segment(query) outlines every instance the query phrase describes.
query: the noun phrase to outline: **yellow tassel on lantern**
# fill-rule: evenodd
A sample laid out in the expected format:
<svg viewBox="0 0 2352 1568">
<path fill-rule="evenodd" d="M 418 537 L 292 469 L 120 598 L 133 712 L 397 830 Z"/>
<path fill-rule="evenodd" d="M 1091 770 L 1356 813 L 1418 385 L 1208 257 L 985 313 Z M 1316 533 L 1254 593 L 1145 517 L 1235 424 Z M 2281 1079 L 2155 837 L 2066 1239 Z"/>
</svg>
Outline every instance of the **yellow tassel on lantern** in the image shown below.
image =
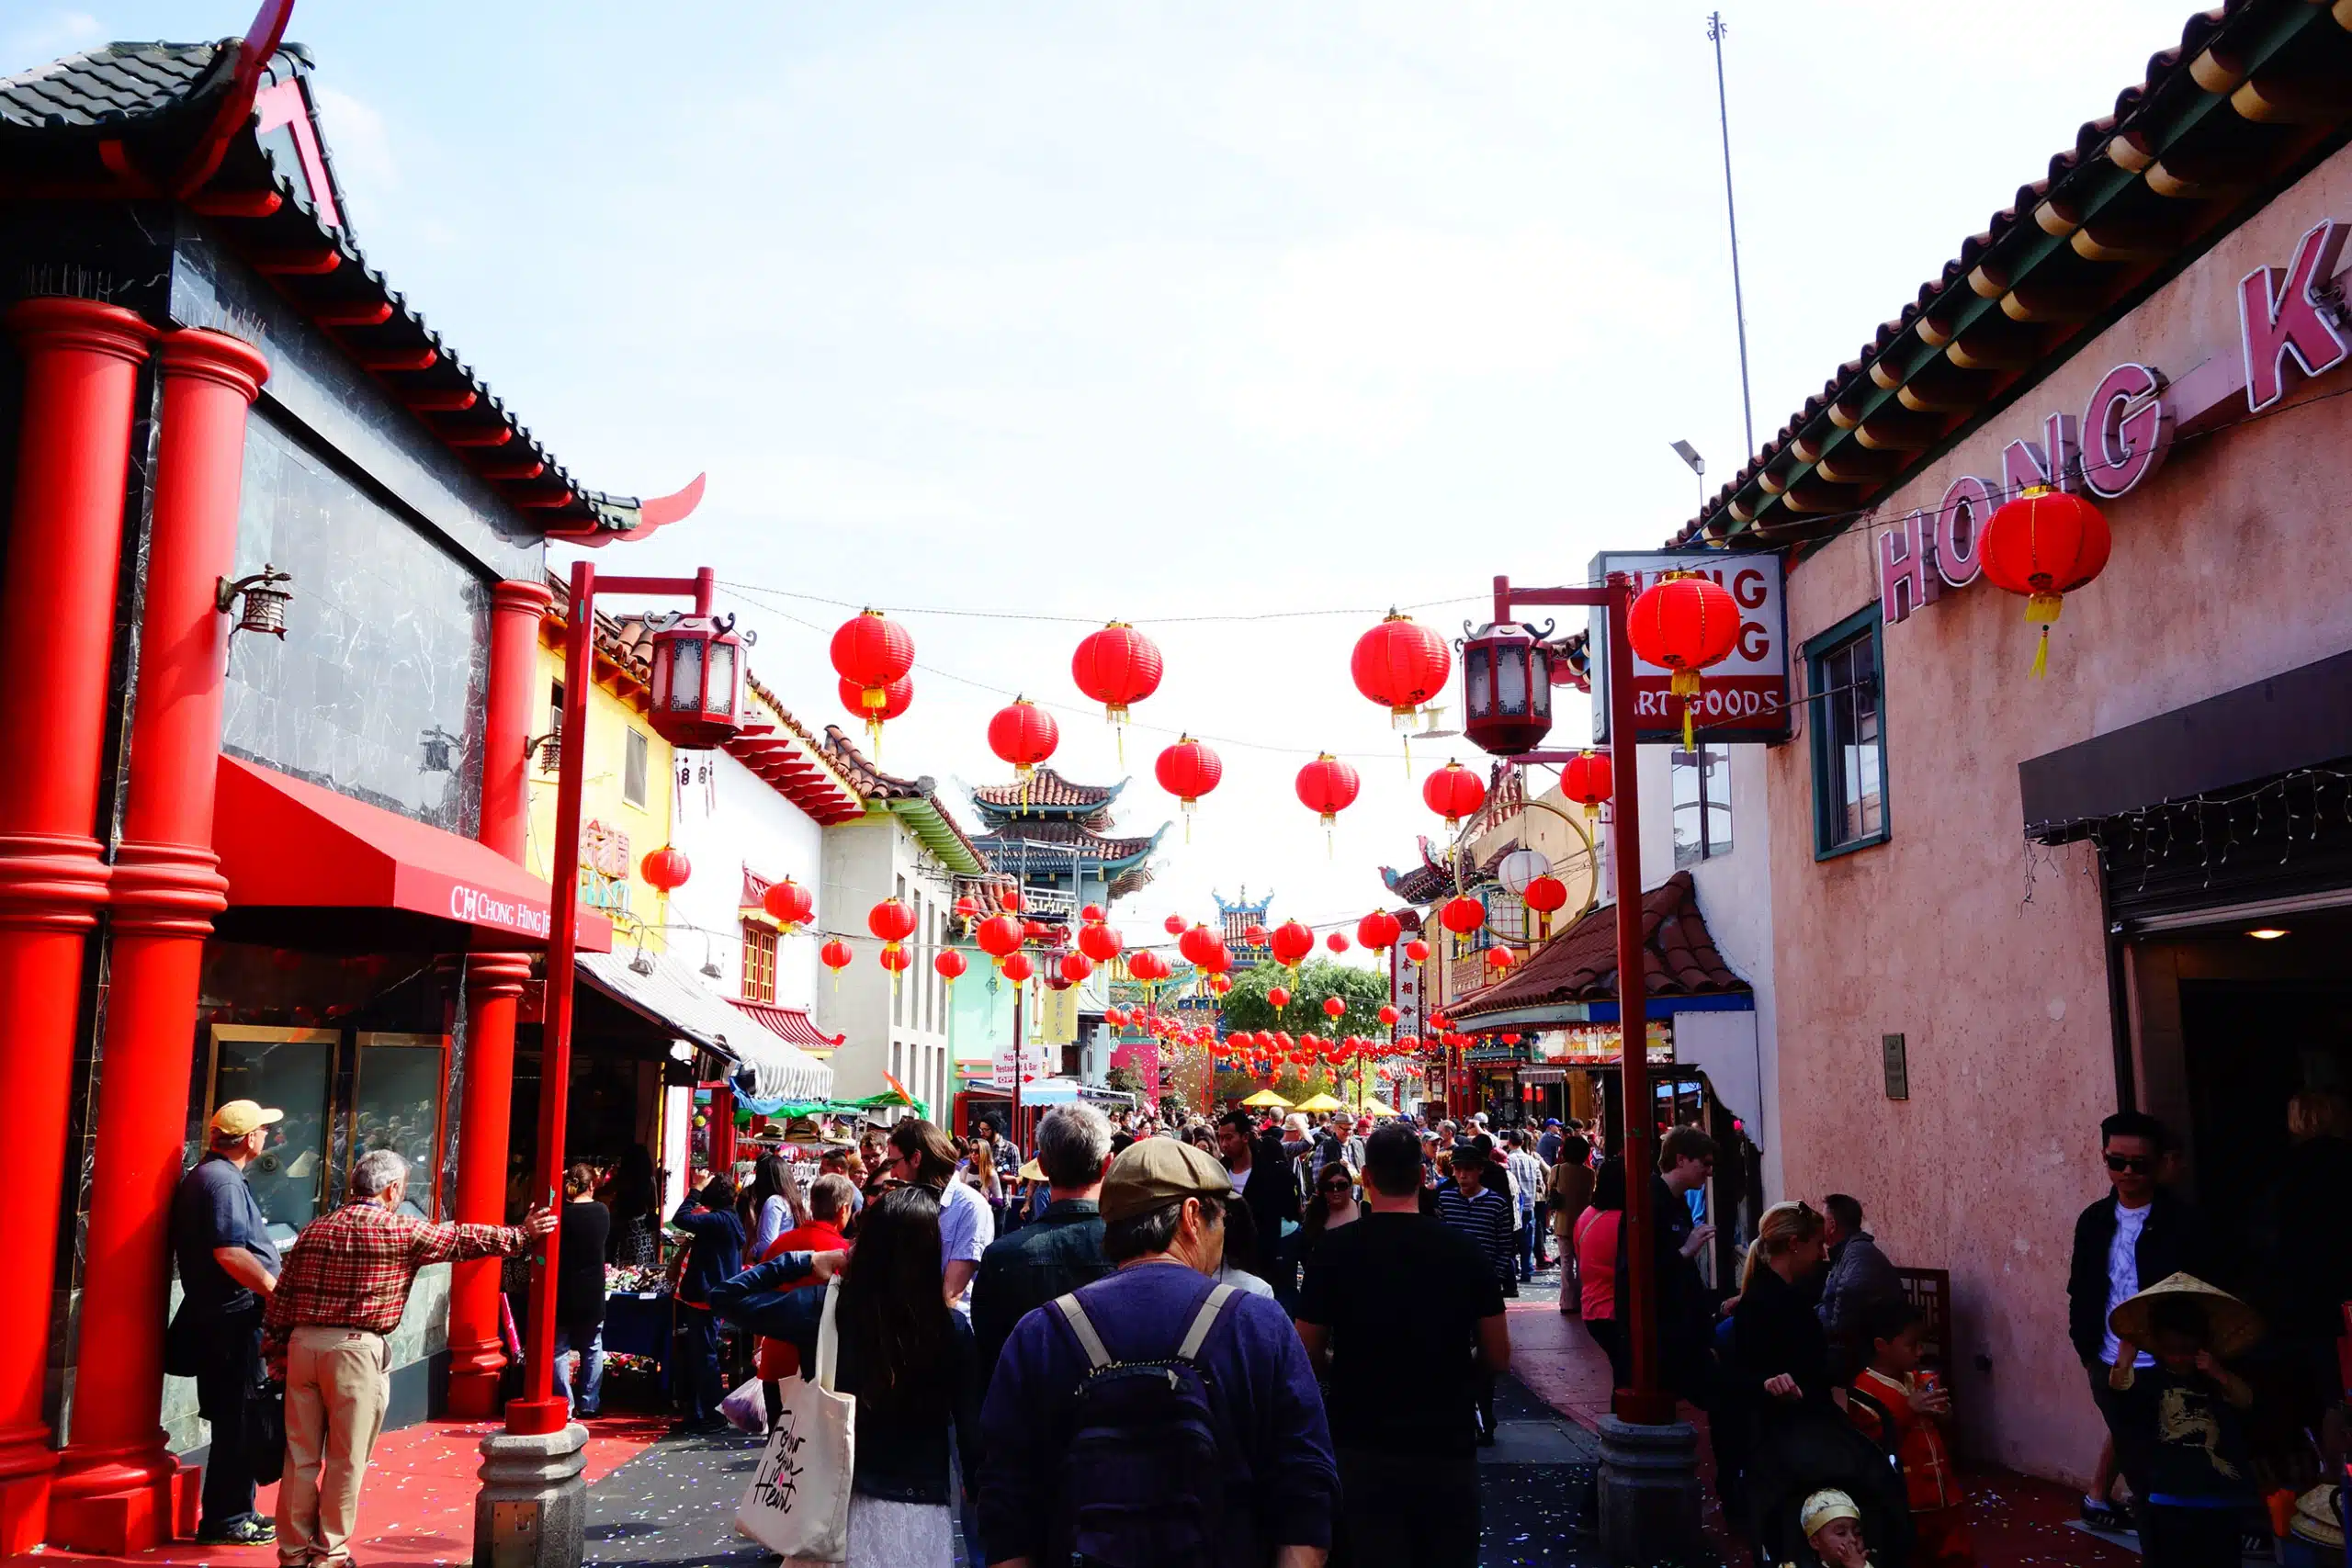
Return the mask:
<svg viewBox="0 0 2352 1568">
<path fill-rule="evenodd" d="M 2063 605 L 2063 595 L 2052 592 L 2036 592 L 2028 596 L 2025 617 L 2029 624 L 2040 624 L 2041 630 L 2037 651 L 2030 670 L 2030 679 L 2044 678 L 2047 670 L 2050 626 L 2059 619 Z"/>
<path fill-rule="evenodd" d="M 1688 752 L 1695 751 L 1694 737 L 1693 708 L 1702 688 L 1702 676 L 1698 670 L 1687 668 L 1679 668 L 1674 671 L 1669 682 L 1669 693 L 1681 700 L 1684 750 Z"/>
</svg>

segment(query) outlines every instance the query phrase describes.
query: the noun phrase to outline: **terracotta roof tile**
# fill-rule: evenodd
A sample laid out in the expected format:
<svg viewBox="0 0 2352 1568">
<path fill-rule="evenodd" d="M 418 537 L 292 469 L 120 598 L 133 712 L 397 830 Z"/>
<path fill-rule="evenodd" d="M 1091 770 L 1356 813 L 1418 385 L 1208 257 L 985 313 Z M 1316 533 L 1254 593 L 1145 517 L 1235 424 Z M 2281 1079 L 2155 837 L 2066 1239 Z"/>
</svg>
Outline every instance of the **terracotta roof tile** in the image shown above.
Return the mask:
<svg viewBox="0 0 2352 1568">
<path fill-rule="evenodd" d="M 1512 976 L 1451 1010 L 1465 1024 L 1479 1017 L 1545 1005 L 1614 1000 L 1617 997 L 1615 908 L 1602 905 L 1551 941 Z M 1747 992 L 1750 987 L 1723 961 L 1701 914 L 1690 873 L 1683 870 L 1644 896 L 1645 991 L 1648 997 L 1690 997 Z"/>
<path fill-rule="evenodd" d="M 1051 808 L 1097 807 L 1111 805 L 1125 787 L 1126 780 L 1113 785 L 1081 784 L 1069 780 L 1049 766 L 1038 767 L 1025 785 L 1020 782 L 973 787 L 971 792 L 977 803 L 1008 811 Z"/>
</svg>

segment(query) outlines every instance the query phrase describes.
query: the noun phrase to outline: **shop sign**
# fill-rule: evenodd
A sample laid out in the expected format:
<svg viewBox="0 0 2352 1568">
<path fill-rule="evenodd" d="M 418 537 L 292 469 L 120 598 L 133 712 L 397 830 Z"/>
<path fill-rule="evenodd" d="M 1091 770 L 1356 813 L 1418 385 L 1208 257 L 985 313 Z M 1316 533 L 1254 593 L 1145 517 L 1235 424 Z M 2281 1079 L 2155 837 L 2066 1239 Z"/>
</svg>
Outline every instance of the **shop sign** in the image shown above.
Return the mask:
<svg viewBox="0 0 2352 1568">
<path fill-rule="evenodd" d="M 1565 1081 L 1566 1068 L 1559 1066 L 1529 1066 L 1521 1068 L 1518 1073 L 1519 1082 L 1523 1086 L 1537 1086 L 1560 1084 Z"/>
<path fill-rule="evenodd" d="M 1951 482 L 1933 510 L 1915 509 L 1878 537 L 1882 616 L 1890 626 L 1978 580 L 1982 568 L 1980 540 L 1993 510 L 2030 485 L 2114 500 L 2128 494 L 2158 469 L 2178 438 L 2276 405 L 2299 381 L 2335 368 L 2352 355 L 2345 288 L 2352 272 L 2338 273 L 2347 226 L 2329 219 L 2306 231 L 2286 267 L 2259 266 L 2237 284 L 2237 340 L 2232 349 L 2210 354 L 2177 380 L 2159 368 L 2128 361 L 2112 367 L 2093 390 L 2081 414 L 2057 411 L 2045 416 L 2037 439 L 2015 438 L 2003 448 L 1997 476 L 1962 476 Z"/>
<path fill-rule="evenodd" d="M 1397 1035 L 1418 1035 L 1422 1032 L 1422 1010 L 1421 988 L 1423 965 L 1405 957 L 1403 938 L 1388 949 L 1391 966 L 1391 1004 L 1398 1010 L 1399 1017 L 1394 1032 Z"/>
<path fill-rule="evenodd" d="M 550 911 L 542 906 L 499 897 L 455 881 L 450 886 L 448 903 L 450 919 L 462 922 L 525 932 L 546 940 L 551 935 L 552 924 Z"/>
<path fill-rule="evenodd" d="M 1538 1042 L 1538 1054 L 1543 1061 L 1572 1066 L 1611 1066 L 1619 1062 L 1623 1035 L 1619 1024 L 1575 1024 L 1546 1032 Z M 1652 1066 L 1674 1064 L 1670 1019 L 1655 1019 L 1647 1021 L 1647 1061 Z"/>
<path fill-rule="evenodd" d="M 1591 578 L 1598 582 L 1615 570 L 1632 573 L 1645 590 L 1668 572 L 1696 572 L 1713 580 L 1730 593 L 1742 619 L 1731 656 L 1707 670 L 1693 716 L 1703 739 L 1712 743 L 1766 743 L 1785 740 L 1792 734 L 1782 559 L 1777 553 L 1711 551 L 1604 553 L 1595 558 Z M 1634 703 L 1640 741 L 1681 743 L 1682 705 L 1669 694 L 1672 671 L 1635 660 Z M 1607 741 L 1606 658 L 1594 658 L 1592 677 L 1593 730 L 1596 744 Z M 1604 612 L 1595 609 L 1590 624 L 1594 649 L 1606 648 Z"/>
<path fill-rule="evenodd" d="M 580 890 L 582 902 L 589 908 L 627 914 L 630 906 L 630 840 L 626 831 L 593 819 L 582 825 L 580 856 Z"/>
<path fill-rule="evenodd" d="M 1008 1091 L 1013 1087 L 1016 1072 L 1023 1083 L 1034 1082 L 1046 1074 L 1046 1054 L 1043 1049 L 1028 1049 L 1019 1053 L 1016 1066 L 1016 1053 L 1008 1047 L 996 1053 L 991 1063 L 990 1084 L 992 1088 Z"/>
</svg>

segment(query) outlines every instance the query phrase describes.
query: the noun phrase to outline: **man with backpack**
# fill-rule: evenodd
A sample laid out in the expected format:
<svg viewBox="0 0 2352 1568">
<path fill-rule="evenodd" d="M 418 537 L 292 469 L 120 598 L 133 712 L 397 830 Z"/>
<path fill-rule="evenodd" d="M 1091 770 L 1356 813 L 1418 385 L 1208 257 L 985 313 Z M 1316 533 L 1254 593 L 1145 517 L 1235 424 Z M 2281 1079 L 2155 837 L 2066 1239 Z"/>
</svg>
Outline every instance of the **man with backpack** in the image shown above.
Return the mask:
<svg viewBox="0 0 2352 1568">
<path fill-rule="evenodd" d="M 979 1515 L 988 1562 L 999 1568 L 1038 1568 L 1093 1561 L 1138 1568 L 1321 1568 L 1330 1542 L 1338 1478 L 1320 1394 L 1299 1337 L 1277 1303 L 1216 1282 L 1232 1175 L 1206 1152 L 1176 1140 L 1146 1139 L 1114 1157 L 1101 1192 L 1104 1251 L 1115 1272 L 1025 1314 L 1004 1347 L 985 1402 Z"/>
</svg>

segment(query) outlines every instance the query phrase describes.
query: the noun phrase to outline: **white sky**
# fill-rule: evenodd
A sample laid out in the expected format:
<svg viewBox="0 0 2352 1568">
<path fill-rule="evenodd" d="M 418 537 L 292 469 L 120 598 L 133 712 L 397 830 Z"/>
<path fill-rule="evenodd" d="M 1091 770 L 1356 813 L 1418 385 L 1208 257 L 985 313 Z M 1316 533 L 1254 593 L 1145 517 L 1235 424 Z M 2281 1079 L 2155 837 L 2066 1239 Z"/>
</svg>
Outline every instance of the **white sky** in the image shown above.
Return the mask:
<svg viewBox="0 0 2352 1568">
<path fill-rule="evenodd" d="M 1432 818 L 1346 668 L 1351 639 L 1389 604 L 1460 600 L 1420 615 L 1455 636 L 1491 577 L 1575 582 L 1600 547 L 1652 547 L 1694 511 L 1699 488 L 1667 444 L 1690 438 L 1719 481 L 1743 460 L 1713 68 L 1702 5 L 1113 3 L 673 6 L 301 0 L 289 36 L 312 47 L 331 145 L 361 246 L 580 479 L 595 489 L 657 494 L 708 470 L 702 511 L 644 546 L 602 551 L 602 570 L 718 569 L 720 579 L 899 611 L 929 668 L 881 757 L 890 771 L 984 782 L 1004 776 L 983 736 L 999 698 L 947 676 L 1078 705 L 1068 657 L 1087 626 L 1028 622 L 1022 613 L 1146 622 L 1170 667 L 1140 723 L 1238 739 L 1187 845 L 1171 830 L 1159 883 L 1119 910 L 1132 938 L 1174 909 L 1206 918 L 1209 889 L 1276 888 L 1278 915 L 1349 919 L 1382 901 L 1377 865 L 1408 863 Z M 1765 438 L 2179 33 L 2184 0 L 1981 0 L 1962 15 L 1911 3 L 1731 2 L 1726 53 L 1758 432 Z M 0 72 L 109 39 L 241 34 L 252 0 L 20 9 L 0 26 Z M 772 597 L 736 604 L 762 635 L 753 666 L 810 727 L 842 721 L 824 648 L 843 610 Z M 1364 796 L 1341 820 L 1334 856 L 1290 781 L 1317 748 L 1363 755 Z M 1149 776 L 1160 733 L 1128 734 L 1127 830 L 1175 816 Z M 1091 782 L 1119 773 L 1100 718 L 1065 711 L 1062 767 Z M 1151 626 L 1152 616 L 1334 610 L 1342 616 Z M 912 615 L 917 606 L 997 612 L 1008 620 Z M 1585 716 L 1571 707 L 1555 738 L 1582 739 Z"/>
</svg>

